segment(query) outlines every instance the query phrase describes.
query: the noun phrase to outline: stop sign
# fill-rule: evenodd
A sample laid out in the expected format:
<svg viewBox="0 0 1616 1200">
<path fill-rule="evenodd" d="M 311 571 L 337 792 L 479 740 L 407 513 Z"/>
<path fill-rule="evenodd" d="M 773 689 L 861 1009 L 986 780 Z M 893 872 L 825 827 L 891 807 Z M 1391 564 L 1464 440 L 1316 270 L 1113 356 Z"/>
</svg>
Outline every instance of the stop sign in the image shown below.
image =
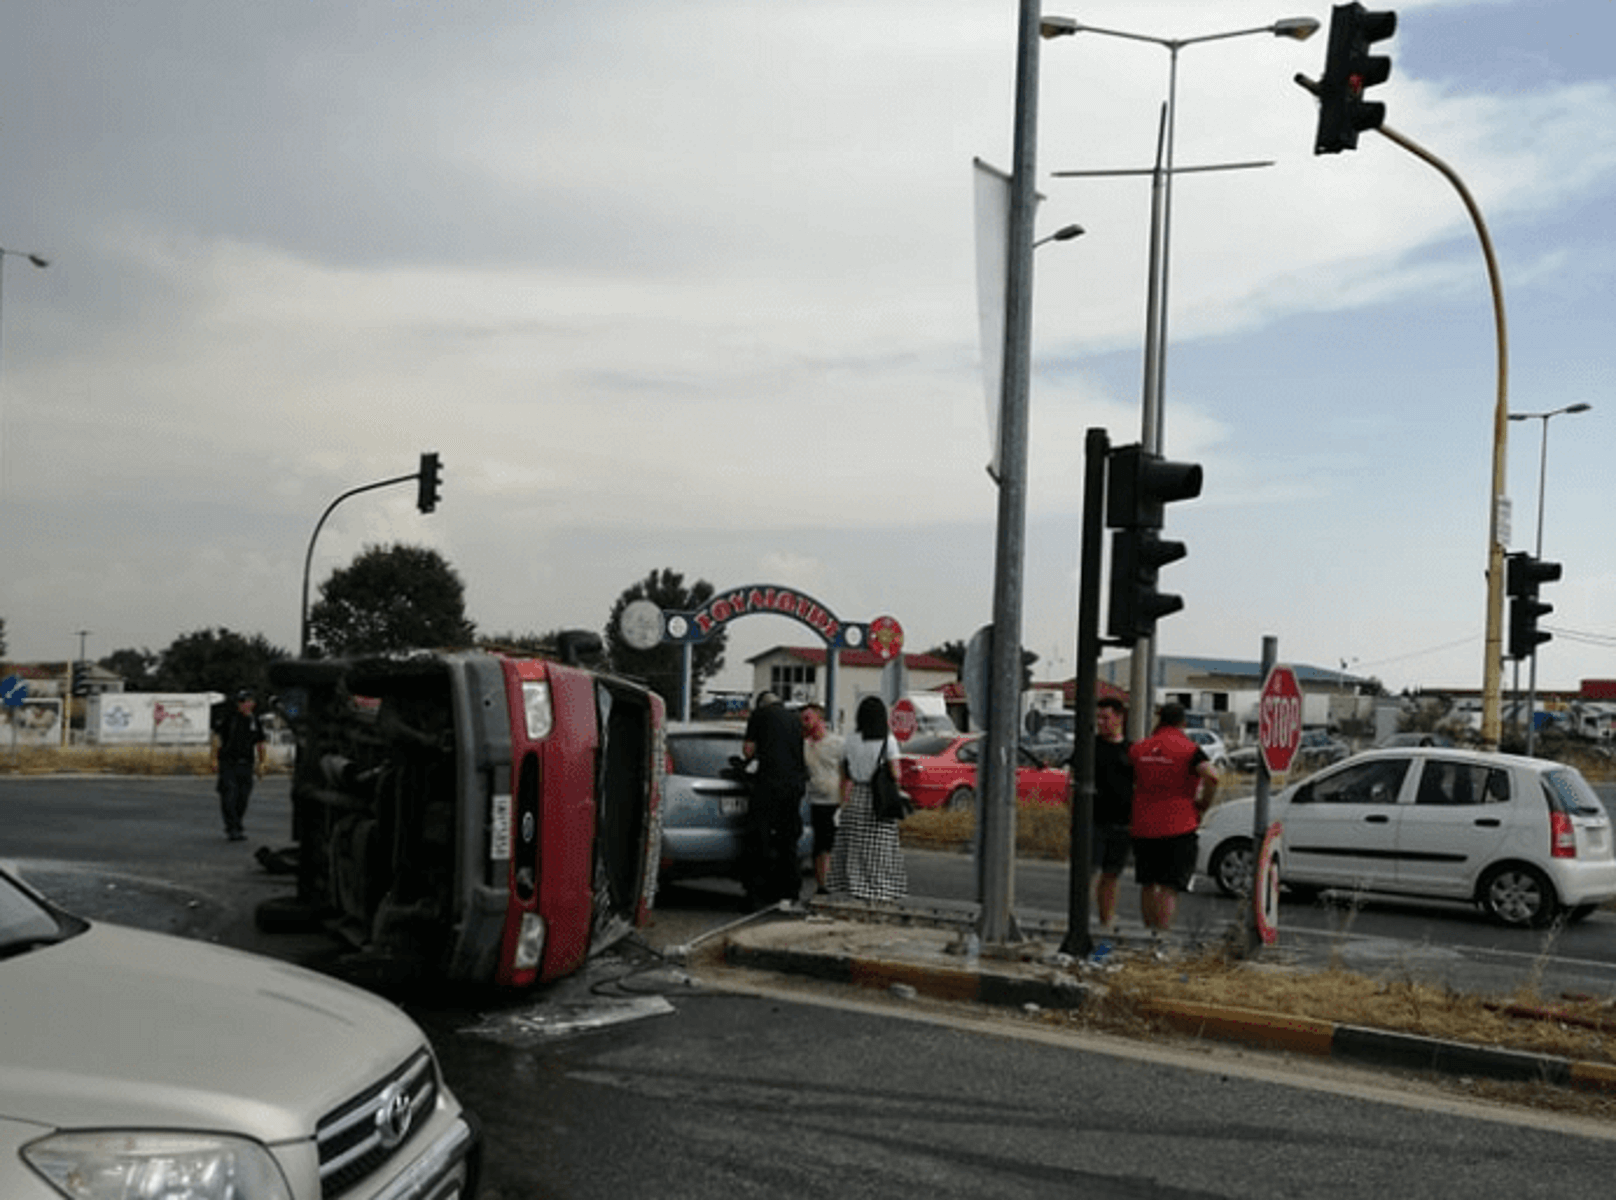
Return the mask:
<svg viewBox="0 0 1616 1200">
<path fill-rule="evenodd" d="M 907 742 L 918 730 L 918 714 L 912 699 L 901 699 L 894 705 L 889 722 L 892 732 L 900 743 Z"/>
<path fill-rule="evenodd" d="M 1270 670 L 1262 688 L 1258 716 L 1258 741 L 1262 759 L 1270 774 L 1283 774 L 1287 772 L 1300 743 L 1302 723 L 1302 695 L 1293 670 L 1289 666 L 1277 665 Z"/>
</svg>

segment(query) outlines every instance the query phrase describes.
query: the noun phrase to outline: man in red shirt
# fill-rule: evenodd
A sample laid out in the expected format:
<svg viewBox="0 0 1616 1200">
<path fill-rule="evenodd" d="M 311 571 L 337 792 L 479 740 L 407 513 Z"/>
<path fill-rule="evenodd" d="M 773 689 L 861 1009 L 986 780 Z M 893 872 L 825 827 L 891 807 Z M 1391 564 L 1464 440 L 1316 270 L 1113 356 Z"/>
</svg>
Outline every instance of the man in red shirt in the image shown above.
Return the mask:
<svg viewBox="0 0 1616 1200">
<path fill-rule="evenodd" d="M 1156 732 L 1129 748 L 1134 770 L 1134 792 L 1131 825 L 1136 875 L 1141 888 L 1141 915 L 1154 943 L 1170 931 L 1176 911 L 1178 893 L 1188 887 L 1196 864 L 1198 826 L 1215 793 L 1220 778 L 1202 749 L 1183 732 L 1186 719 L 1184 707 L 1176 703 L 1163 704 Z"/>
</svg>

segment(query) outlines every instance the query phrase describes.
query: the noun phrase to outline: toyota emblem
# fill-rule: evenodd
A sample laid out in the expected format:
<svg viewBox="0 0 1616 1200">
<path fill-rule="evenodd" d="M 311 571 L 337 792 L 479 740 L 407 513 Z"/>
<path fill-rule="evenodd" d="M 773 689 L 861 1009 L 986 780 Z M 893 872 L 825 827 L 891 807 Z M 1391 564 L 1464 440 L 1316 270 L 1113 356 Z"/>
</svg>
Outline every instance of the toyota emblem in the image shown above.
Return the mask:
<svg viewBox="0 0 1616 1200">
<path fill-rule="evenodd" d="M 403 1083 L 399 1082 L 391 1085 L 382 1093 L 376 1114 L 375 1121 L 378 1137 L 385 1148 L 392 1149 L 401 1143 L 409 1133 L 413 1114 L 412 1105 Z"/>
</svg>

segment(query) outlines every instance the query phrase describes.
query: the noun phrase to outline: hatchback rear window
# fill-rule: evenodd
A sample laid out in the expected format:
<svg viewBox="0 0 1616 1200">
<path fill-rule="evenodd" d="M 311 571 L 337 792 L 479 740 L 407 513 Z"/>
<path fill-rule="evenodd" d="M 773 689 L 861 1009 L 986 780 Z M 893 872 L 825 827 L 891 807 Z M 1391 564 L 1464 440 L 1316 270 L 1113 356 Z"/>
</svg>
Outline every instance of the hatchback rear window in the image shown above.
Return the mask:
<svg viewBox="0 0 1616 1200">
<path fill-rule="evenodd" d="M 719 778 L 722 771 L 730 766 L 730 758 L 742 754 L 743 738 L 716 735 L 670 737 L 667 742 L 672 774 L 705 778 Z"/>
<path fill-rule="evenodd" d="M 1551 810 L 1576 815 L 1590 816 L 1603 814 L 1605 810 L 1598 797 L 1588 785 L 1579 772 L 1567 769 L 1545 771 L 1542 777 L 1545 795 Z"/>
</svg>

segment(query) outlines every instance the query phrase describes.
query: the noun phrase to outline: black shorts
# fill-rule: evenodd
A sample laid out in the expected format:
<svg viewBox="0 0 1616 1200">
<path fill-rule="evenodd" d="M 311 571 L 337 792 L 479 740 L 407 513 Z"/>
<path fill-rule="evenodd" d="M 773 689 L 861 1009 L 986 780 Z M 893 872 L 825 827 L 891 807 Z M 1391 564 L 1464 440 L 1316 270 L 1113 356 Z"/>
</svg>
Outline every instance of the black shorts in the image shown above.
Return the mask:
<svg viewBox="0 0 1616 1200">
<path fill-rule="evenodd" d="M 1106 875 L 1119 875 L 1126 869 L 1132 845 L 1128 825 L 1099 824 L 1094 827 L 1092 853 L 1094 867 Z"/>
<path fill-rule="evenodd" d="M 1198 835 L 1193 832 L 1164 838 L 1135 838 L 1132 843 L 1135 860 L 1136 881 L 1142 886 L 1166 886 L 1178 891 L 1186 890 L 1194 874 L 1198 850 Z"/>
<path fill-rule="evenodd" d="M 813 833 L 814 855 L 830 854 L 833 849 L 837 825 L 838 806 L 834 804 L 811 804 L 810 809 Z"/>
</svg>

